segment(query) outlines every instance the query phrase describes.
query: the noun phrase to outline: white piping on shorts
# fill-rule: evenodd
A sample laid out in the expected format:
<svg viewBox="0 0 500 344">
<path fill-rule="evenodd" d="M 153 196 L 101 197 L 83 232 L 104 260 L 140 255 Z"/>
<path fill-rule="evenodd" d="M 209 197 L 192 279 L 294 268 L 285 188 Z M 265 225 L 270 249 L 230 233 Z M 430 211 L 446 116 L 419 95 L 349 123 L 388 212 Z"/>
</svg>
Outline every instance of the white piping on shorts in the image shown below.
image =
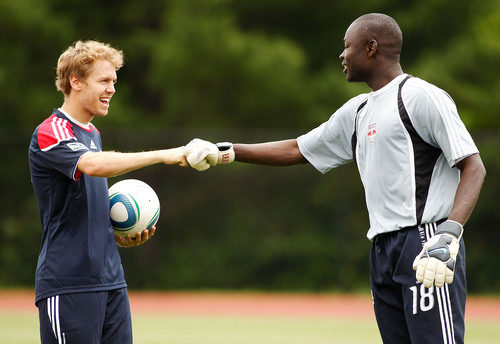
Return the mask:
<svg viewBox="0 0 500 344">
<path fill-rule="evenodd" d="M 51 324 L 53 332 L 55 336 L 58 341 L 58 344 L 66 344 L 64 332 L 61 336 L 61 334 L 59 312 L 59 295 L 58 295 L 47 298 L 47 310 L 50 324 Z"/>
<path fill-rule="evenodd" d="M 440 288 L 433 286 L 438 303 L 439 313 L 440 317 L 444 344 L 455 344 L 455 340 L 453 322 L 453 318 L 451 304 L 449 295 L 449 291 L 448 284 L 445 284 Z M 423 224 L 425 230 L 426 240 L 429 240 L 434 234 L 438 224 L 434 223 Z"/>
</svg>

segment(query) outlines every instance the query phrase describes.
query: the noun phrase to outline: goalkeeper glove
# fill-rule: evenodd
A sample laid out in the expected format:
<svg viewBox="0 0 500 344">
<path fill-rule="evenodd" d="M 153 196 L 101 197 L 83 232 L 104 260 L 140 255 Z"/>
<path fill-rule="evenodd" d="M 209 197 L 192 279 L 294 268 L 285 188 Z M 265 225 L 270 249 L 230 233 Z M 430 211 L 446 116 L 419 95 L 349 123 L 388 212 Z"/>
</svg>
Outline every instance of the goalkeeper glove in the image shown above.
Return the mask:
<svg viewBox="0 0 500 344">
<path fill-rule="evenodd" d="M 185 153 L 186 159 L 191 167 L 195 168 L 199 171 L 203 171 L 207 169 L 211 166 L 207 160 L 207 156 L 210 154 L 218 154 L 219 151 L 216 145 L 208 141 L 203 140 L 196 138 L 188 143 L 185 147 Z"/>
<path fill-rule="evenodd" d="M 232 143 L 226 142 L 216 143 L 218 149 L 218 153 L 208 154 L 206 158 L 208 162 L 212 167 L 218 164 L 228 164 L 234 161 L 235 157 L 235 154 Z"/>
<path fill-rule="evenodd" d="M 426 288 L 430 288 L 433 284 L 438 287 L 442 287 L 444 283 L 450 284 L 453 281 L 456 259 L 460 246 L 459 241 L 463 232 L 463 228 L 461 224 L 451 220 L 447 220 L 439 225 L 434 235 L 423 245 L 423 249 L 413 262 L 413 269 L 416 270 L 416 276 L 417 282 L 422 282 Z"/>
<path fill-rule="evenodd" d="M 203 171 L 207 169 L 211 166 L 214 166 L 218 164 L 227 164 L 233 162 L 235 158 L 235 154 L 231 143 L 226 142 L 214 144 L 208 141 L 195 138 L 185 146 L 185 155 L 189 165 L 199 171 Z"/>
</svg>

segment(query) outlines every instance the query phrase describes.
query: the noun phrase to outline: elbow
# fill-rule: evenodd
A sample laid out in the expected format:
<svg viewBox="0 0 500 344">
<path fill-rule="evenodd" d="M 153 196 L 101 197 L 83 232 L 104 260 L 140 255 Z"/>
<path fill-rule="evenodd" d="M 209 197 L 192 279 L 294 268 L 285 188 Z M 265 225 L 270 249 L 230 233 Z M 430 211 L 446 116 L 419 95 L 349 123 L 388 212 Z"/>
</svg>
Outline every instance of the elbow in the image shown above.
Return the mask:
<svg viewBox="0 0 500 344">
<path fill-rule="evenodd" d="M 293 149 L 290 150 L 290 158 L 291 164 L 304 164 L 308 163 L 308 161 L 304 156 L 300 150 L 297 140 L 292 140 L 292 145 Z"/>
<path fill-rule="evenodd" d="M 95 164 L 89 164 L 82 172 L 88 176 L 99 177 L 103 176 L 103 172 L 101 168 Z"/>
<path fill-rule="evenodd" d="M 481 182 L 481 184 L 484 180 L 486 175 L 486 169 L 478 153 L 475 155 L 471 156 L 469 160 L 471 162 L 469 166 L 470 168 L 469 170 L 476 180 Z"/>
<path fill-rule="evenodd" d="M 82 166 L 79 166 L 78 169 L 79 170 L 86 175 L 95 177 L 99 177 L 102 176 L 102 172 L 99 166 L 91 162 L 90 163 L 82 164 Z"/>
<path fill-rule="evenodd" d="M 476 168 L 475 173 L 478 178 L 482 181 L 485 179 L 486 175 L 486 169 L 483 163 L 481 158 L 477 154 L 476 163 Z"/>
<path fill-rule="evenodd" d="M 85 154 L 81 157 L 77 167 L 78 170 L 83 173 L 89 176 L 97 177 L 101 177 L 105 174 L 101 165 L 97 163 L 96 159 L 94 157 L 95 153 L 90 153 L 90 152 Z"/>
<path fill-rule="evenodd" d="M 299 152 L 298 154 L 293 157 L 293 164 L 307 164 L 308 162 L 308 160 Z"/>
<path fill-rule="evenodd" d="M 284 166 L 288 166 L 300 164 L 304 164 L 308 162 L 302 154 L 300 150 L 297 146 L 292 146 L 292 148 L 287 150 L 281 151 L 279 155 L 278 154 L 279 158 L 273 163 L 268 163 L 271 165 Z"/>
<path fill-rule="evenodd" d="M 479 174 L 481 179 L 484 180 L 486 176 L 487 173 L 486 170 L 485 166 L 481 163 L 481 165 L 480 165 L 478 174 Z"/>
</svg>

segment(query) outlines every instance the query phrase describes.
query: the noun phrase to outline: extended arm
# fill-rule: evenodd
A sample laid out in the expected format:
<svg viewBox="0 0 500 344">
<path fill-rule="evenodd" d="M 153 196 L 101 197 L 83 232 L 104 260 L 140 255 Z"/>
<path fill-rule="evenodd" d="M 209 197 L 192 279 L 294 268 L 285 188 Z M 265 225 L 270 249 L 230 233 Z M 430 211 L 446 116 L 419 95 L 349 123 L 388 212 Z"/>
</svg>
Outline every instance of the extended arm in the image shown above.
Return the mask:
<svg viewBox="0 0 500 344">
<path fill-rule="evenodd" d="M 214 144 L 208 141 L 198 139 L 194 139 L 186 145 L 186 157 L 190 166 L 200 171 L 206 170 L 211 166 L 230 163 L 235 160 L 241 162 L 266 165 L 279 166 L 285 166 L 308 162 L 300 151 L 296 139 L 254 144 L 233 144 L 225 142 Z"/>
<path fill-rule="evenodd" d="M 147 166 L 159 163 L 170 165 L 178 164 L 184 167 L 188 166 L 184 153 L 184 147 L 145 152 L 129 153 L 122 153 L 109 151 L 103 152 L 88 152 L 82 155 L 77 167 L 79 171 L 91 176 L 104 177 L 109 177 L 116 176 L 134 170 Z"/>
<path fill-rule="evenodd" d="M 234 144 L 235 158 L 236 161 L 255 164 L 279 166 L 285 166 L 304 163 L 308 163 L 300 151 L 296 139 L 287 140 L 264 143 L 256 144 Z"/>
</svg>

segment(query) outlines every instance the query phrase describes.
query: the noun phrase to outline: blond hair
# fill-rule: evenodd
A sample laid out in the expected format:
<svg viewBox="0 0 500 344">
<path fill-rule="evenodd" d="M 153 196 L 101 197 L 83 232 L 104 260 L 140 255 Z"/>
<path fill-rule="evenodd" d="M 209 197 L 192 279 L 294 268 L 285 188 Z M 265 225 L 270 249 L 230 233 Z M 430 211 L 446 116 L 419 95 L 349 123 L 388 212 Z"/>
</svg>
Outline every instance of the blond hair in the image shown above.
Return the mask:
<svg viewBox="0 0 500 344">
<path fill-rule="evenodd" d="M 73 74 L 80 80 L 85 80 L 90 73 L 91 68 L 94 62 L 98 60 L 106 60 L 112 63 L 117 71 L 123 66 L 124 55 L 122 51 L 117 50 L 108 44 L 89 40 L 91 41 L 78 41 L 66 49 L 59 57 L 57 65 L 57 77 L 55 82 L 57 89 L 65 94 L 66 96 L 70 94 L 71 90 L 70 78 Z"/>
</svg>

